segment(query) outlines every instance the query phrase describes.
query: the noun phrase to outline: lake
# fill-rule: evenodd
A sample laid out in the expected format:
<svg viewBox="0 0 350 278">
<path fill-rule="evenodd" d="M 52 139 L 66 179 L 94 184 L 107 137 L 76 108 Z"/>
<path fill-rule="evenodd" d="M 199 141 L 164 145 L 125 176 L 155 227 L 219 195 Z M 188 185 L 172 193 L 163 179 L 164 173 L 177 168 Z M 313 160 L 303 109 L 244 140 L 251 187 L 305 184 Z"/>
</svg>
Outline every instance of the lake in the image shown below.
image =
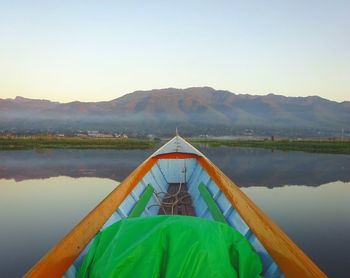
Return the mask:
<svg viewBox="0 0 350 278">
<path fill-rule="evenodd" d="M 43 255 L 74 226 L 145 159 L 155 150 L 50 150 L 48 151 L 12 151 L 0 152 L 0 277 L 20 277 Z M 257 149 L 221 147 L 213 148 L 203 146 L 199 149 L 205 154 L 227 175 L 276 223 L 281 227 L 284 231 L 330 277 L 346 277 L 350 270 L 350 216 L 350 155 L 313 154 L 298 152 L 286 152 Z"/>
</svg>

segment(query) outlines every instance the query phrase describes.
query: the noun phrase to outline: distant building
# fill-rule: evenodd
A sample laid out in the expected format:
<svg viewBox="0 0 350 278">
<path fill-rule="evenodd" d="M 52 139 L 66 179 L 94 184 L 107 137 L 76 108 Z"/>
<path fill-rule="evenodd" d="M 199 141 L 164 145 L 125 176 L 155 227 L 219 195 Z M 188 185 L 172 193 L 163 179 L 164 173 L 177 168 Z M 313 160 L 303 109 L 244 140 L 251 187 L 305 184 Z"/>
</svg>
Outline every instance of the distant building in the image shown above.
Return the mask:
<svg viewBox="0 0 350 278">
<path fill-rule="evenodd" d="M 87 131 L 87 135 L 91 137 L 98 137 L 96 136 L 100 133 L 97 131 Z"/>
<path fill-rule="evenodd" d="M 88 135 L 84 133 L 79 133 L 77 134 L 76 135 L 76 136 L 81 137 L 87 137 Z"/>
<path fill-rule="evenodd" d="M 126 139 L 129 137 L 125 134 L 121 134 L 115 133 L 114 136 L 116 138 Z"/>
</svg>

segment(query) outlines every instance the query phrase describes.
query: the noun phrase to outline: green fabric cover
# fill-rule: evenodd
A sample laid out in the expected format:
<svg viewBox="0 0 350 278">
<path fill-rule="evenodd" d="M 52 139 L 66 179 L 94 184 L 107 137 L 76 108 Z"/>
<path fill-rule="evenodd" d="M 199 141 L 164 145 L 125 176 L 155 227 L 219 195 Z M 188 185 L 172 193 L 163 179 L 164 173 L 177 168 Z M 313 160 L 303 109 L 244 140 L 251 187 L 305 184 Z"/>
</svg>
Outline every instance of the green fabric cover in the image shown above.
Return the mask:
<svg viewBox="0 0 350 278">
<path fill-rule="evenodd" d="M 237 231 L 225 224 L 201 218 L 186 216 L 165 216 L 156 216 L 125 219 L 115 223 L 98 234 L 95 239 L 78 272 L 78 277 L 185 277 L 260 277 L 262 266 L 260 259 L 246 239 Z"/>
</svg>

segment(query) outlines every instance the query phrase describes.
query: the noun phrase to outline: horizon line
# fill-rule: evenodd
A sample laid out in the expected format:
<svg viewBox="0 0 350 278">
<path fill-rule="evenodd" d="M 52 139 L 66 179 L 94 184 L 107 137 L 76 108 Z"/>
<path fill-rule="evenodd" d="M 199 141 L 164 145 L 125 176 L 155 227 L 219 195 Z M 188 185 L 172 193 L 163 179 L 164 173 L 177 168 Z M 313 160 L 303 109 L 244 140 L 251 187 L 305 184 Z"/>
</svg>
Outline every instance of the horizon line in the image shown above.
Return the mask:
<svg viewBox="0 0 350 278">
<path fill-rule="evenodd" d="M 0 100 L 12 100 L 21 99 L 34 100 L 43 101 L 56 102 L 62 104 L 67 104 L 76 102 L 83 103 L 90 103 L 107 102 L 115 100 L 131 94 L 138 93 L 150 93 L 154 91 L 159 91 L 172 89 L 174 90 L 183 91 L 191 89 L 211 89 L 215 92 L 221 91 L 222 92 L 226 92 L 238 96 L 242 96 L 265 97 L 271 95 L 280 97 L 293 98 L 305 98 L 316 97 L 330 101 L 338 103 L 350 102 L 350 100 L 344 100 L 340 101 L 336 100 L 332 100 L 318 95 L 296 96 L 289 96 L 281 94 L 275 93 L 253 94 L 255 93 L 235 93 L 229 90 L 223 89 L 216 89 L 210 86 L 190 86 L 192 87 L 180 88 L 175 87 L 155 88 L 147 90 L 141 90 L 143 89 L 133 91 L 122 95 L 115 98 L 105 100 L 89 101 L 76 100 L 66 101 L 53 100 L 46 98 L 34 98 L 28 97 L 21 95 L 17 95 L 12 98 L 0 98 Z M 186 92 L 181 92 L 184 93 Z"/>
</svg>

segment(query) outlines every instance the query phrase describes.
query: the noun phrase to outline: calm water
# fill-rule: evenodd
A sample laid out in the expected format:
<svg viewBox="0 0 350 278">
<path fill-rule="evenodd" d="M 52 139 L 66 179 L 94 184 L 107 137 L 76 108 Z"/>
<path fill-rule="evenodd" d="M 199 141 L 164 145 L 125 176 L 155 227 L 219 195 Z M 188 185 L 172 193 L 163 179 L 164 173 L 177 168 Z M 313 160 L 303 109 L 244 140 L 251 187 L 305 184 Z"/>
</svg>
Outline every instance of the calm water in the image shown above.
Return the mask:
<svg viewBox="0 0 350 278">
<path fill-rule="evenodd" d="M 153 151 L 67 150 L 54 150 L 50 151 L 26 151 L 0 152 L 0 277 L 19 277 L 74 226 L 85 215 L 111 191 Z M 331 277 L 347 277 L 350 270 L 350 216 L 350 156 L 344 155 L 312 154 L 297 152 L 286 152 L 244 148 L 208 148 L 202 147 L 201 150 L 248 194 L 257 204 L 262 209 Z"/>
</svg>

